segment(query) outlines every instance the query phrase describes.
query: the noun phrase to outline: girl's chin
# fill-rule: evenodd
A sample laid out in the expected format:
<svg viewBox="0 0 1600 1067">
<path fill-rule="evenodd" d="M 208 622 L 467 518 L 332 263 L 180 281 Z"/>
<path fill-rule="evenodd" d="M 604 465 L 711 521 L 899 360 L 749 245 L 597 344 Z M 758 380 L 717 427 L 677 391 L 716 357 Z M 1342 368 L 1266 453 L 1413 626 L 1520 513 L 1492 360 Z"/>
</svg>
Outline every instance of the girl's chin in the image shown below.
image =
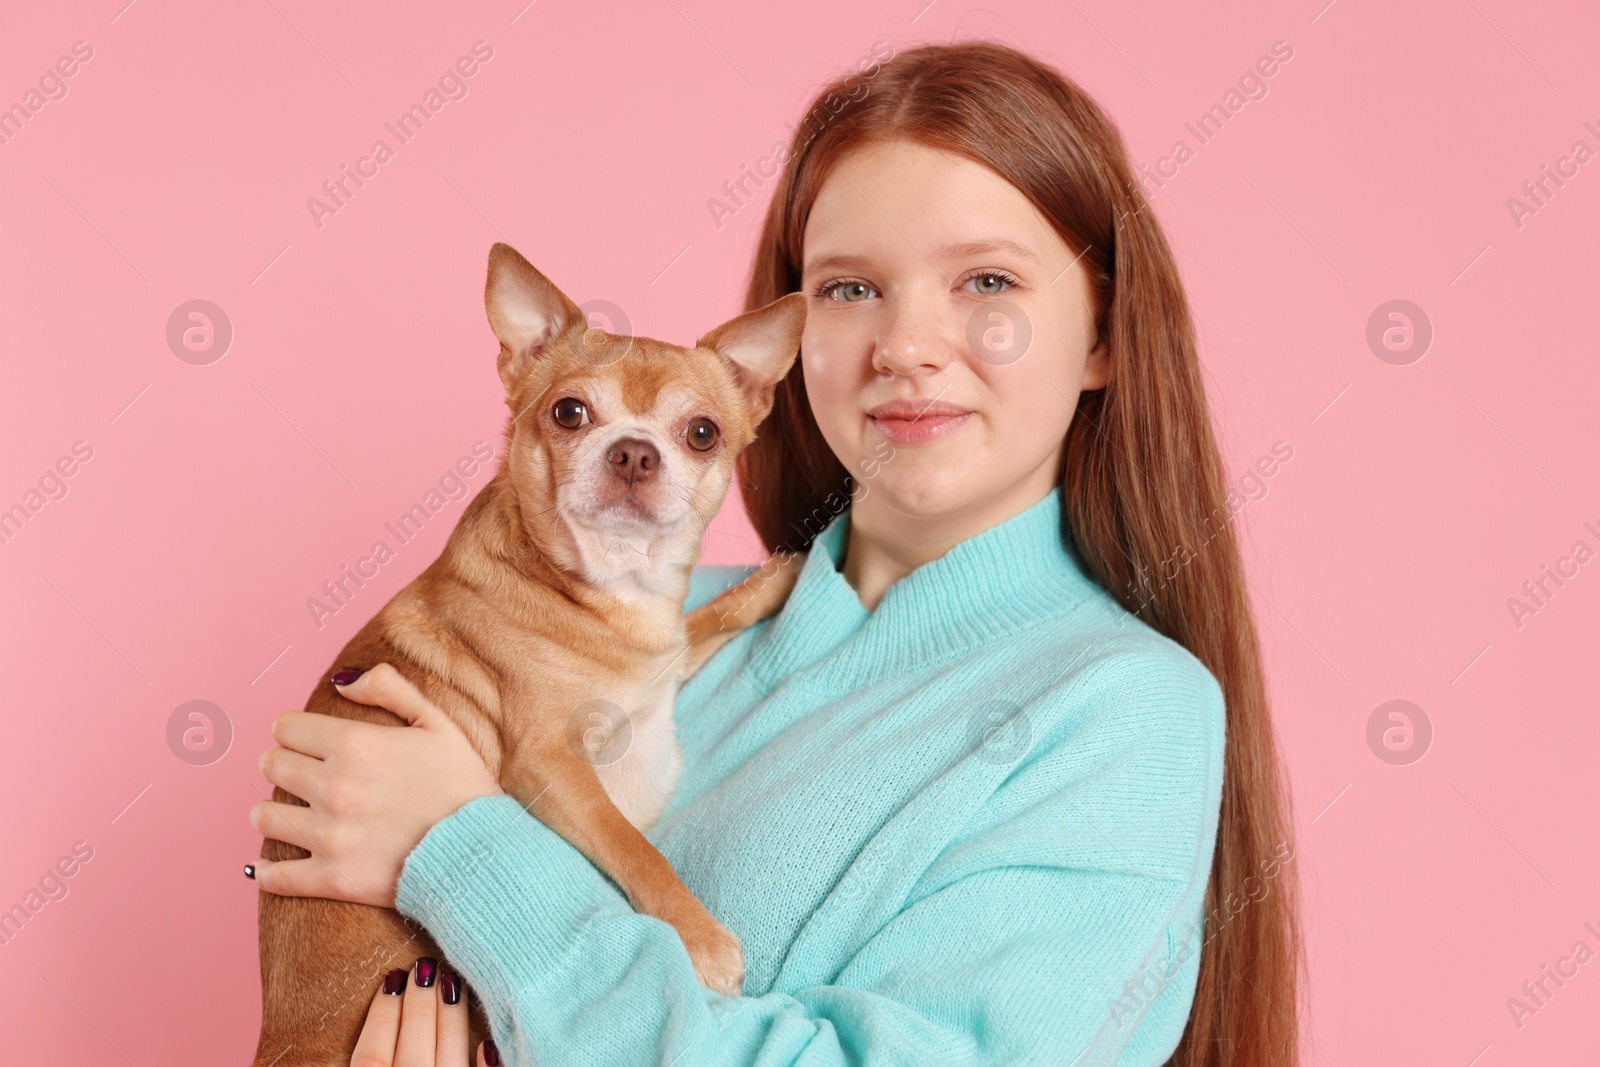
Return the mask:
<svg viewBox="0 0 1600 1067">
<path fill-rule="evenodd" d="M 987 488 L 981 457 L 964 457 L 956 462 L 927 449 L 902 449 L 892 454 L 882 448 L 874 449 L 869 441 L 854 472 L 854 499 L 859 502 L 870 496 L 878 497 L 891 511 L 904 516 L 926 516 L 930 519 L 967 506 L 975 495 L 981 495 Z"/>
</svg>

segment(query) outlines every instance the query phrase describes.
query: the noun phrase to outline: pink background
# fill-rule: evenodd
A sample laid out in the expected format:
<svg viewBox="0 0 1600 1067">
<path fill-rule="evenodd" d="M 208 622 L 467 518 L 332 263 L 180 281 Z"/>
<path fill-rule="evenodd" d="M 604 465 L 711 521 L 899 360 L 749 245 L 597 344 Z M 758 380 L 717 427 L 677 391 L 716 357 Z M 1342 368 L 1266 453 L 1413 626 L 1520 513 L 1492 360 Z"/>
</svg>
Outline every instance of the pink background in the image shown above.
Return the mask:
<svg viewBox="0 0 1600 1067">
<path fill-rule="evenodd" d="M 1600 962 L 1590 962 L 1519 1028 L 1505 1002 L 1600 924 L 1595 636 L 1600 632 L 1600 563 L 1590 562 L 1519 629 L 1506 602 L 1581 539 L 1600 550 L 1600 480 L 1595 471 L 1595 324 L 1600 163 L 1590 162 L 1519 228 L 1506 202 L 1581 139 L 1600 151 L 1598 17 L 1583 5 L 1470 3 L 1186 5 L 923 2 L 774 6 L 690 0 L 658 4 L 464 3 L 438 13 L 281 0 L 239 5 L 111 0 L 31 6 L 0 35 L 0 105 L 19 99 L 79 39 L 95 54 L 1 151 L 0 508 L 19 501 L 77 440 L 94 455 L 0 552 L 6 743 L 0 750 L 0 908 L 18 902 L 77 840 L 94 856 L 0 953 L 0 1060 L 84 1064 L 245 1063 L 259 1019 L 254 886 L 239 873 L 258 845 L 244 813 L 266 790 L 256 766 L 273 715 L 298 703 L 347 637 L 437 553 L 462 504 L 450 507 L 320 630 L 305 603 L 505 417 L 480 295 L 489 243 L 509 240 L 577 300 L 613 300 L 641 333 L 683 343 L 736 312 L 766 195 L 717 228 L 706 201 L 788 135 L 814 90 L 886 40 L 895 46 L 987 35 L 1030 50 L 1084 84 L 1119 124 L 1135 161 L 1151 165 L 1278 40 L 1294 57 L 1153 198 L 1188 282 L 1227 468 L 1241 479 L 1281 439 L 1294 451 L 1240 516 L 1279 728 L 1292 779 L 1311 965 L 1302 1029 L 1309 1064 L 1573 1064 L 1595 1055 Z M 456 99 L 319 230 L 305 204 L 478 39 L 495 51 Z M 173 309 L 195 298 L 220 304 L 236 331 L 225 357 L 204 367 L 178 360 L 164 338 Z M 1431 349 L 1409 366 L 1380 361 L 1365 341 L 1369 315 L 1393 298 L 1419 304 L 1435 328 Z M 1392 766 L 1368 748 L 1368 717 L 1394 698 L 1420 705 L 1435 735 L 1423 760 Z M 235 735 L 221 760 L 194 767 L 168 749 L 172 711 L 197 698 L 222 707 Z M 710 561 L 754 561 L 761 553 L 733 499 L 707 542 Z"/>
</svg>

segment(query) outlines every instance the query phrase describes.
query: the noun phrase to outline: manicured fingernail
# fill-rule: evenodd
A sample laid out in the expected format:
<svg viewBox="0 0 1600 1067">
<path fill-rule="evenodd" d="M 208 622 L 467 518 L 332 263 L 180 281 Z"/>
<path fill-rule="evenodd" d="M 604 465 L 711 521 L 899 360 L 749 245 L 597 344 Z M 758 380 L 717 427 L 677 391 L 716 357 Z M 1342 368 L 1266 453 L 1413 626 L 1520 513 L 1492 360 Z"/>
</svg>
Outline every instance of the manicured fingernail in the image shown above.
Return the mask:
<svg viewBox="0 0 1600 1067">
<path fill-rule="evenodd" d="M 441 976 L 440 983 L 445 1005 L 456 1005 L 460 1000 L 461 987 L 459 975 L 455 971 L 445 970 Z"/>
<path fill-rule="evenodd" d="M 434 985 L 437 974 L 437 962 L 435 958 L 429 957 L 420 957 L 415 961 L 416 979 L 418 988 L 430 988 Z"/>
<path fill-rule="evenodd" d="M 399 995 L 405 990 L 408 973 L 405 969 L 397 968 L 390 971 L 385 978 L 383 989 L 384 994 L 392 996 Z"/>
<path fill-rule="evenodd" d="M 333 674 L 331 680 L 334 685 L 341 686 L 351 684 L 364 673 L 364 669 L 347 667 Z"/>
<path fill-rule="evenodd" d="M 493 1039 L 486 1039 L 483 1046 L 485 1062 L 489 1067 L 499 1067 L 500 1061 L 498 1050 Z"/>
<path fill-rule="evenodd" d="M 246 864 L 243 869 L 246 877 L 251 879 L 255 879 L 256 871 L 254 864 Z"/>
</svg>

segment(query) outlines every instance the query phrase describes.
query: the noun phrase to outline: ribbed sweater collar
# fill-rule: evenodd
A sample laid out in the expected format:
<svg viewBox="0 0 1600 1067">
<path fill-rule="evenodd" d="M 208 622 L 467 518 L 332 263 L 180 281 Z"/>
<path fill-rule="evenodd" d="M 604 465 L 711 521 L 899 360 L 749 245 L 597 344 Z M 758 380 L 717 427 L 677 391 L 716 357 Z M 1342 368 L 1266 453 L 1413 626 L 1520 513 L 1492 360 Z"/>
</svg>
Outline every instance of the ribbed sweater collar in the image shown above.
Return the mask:
<svg viewBox="0 0 1600 1067">
<path fill-rule="evenodd" d="M 1084 569 L 1063 519 L 1063 490 L 1057 485 L 1045 497 L 1017 514 L 953 546 L 942 556 L 919 566 L 889 587 L 874 611 L 866 609 L 841 571 L 851 511 L 846 505 L 815 538 L 785 606 L 753 643 L 750 669 L 770 685 L 832 651 L 828 666 L 842 678 L 900 671 L 939 660 L 1004 637 L 1041 620 L 1061 615 L 1101 589 Z"/>
</svg>

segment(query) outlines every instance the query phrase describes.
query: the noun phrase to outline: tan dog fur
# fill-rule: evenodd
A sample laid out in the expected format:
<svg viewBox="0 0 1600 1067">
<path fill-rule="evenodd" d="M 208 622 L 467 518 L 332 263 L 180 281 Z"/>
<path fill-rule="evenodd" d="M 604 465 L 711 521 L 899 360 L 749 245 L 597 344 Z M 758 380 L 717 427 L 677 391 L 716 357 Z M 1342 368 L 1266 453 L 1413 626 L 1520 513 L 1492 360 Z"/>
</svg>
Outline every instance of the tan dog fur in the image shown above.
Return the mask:
<svg viewBox="0 0 1600 1067">
<path fill-rule="evenodd" d="M 621 888 L 634 908 L 675 926 L 704 985 L 730 995 L 739 993 L 744 964 L 738 940 L 694 897 L 643 834 L 669 804 L 682 765 L 671 716 L 677 687 L 728 638 L 782 606 L 798 572 L 793 556 L 779 557 L 687 618 L 681 612 L 705 530 L 730 488 L 734 461 L 770 410 L 773 391 L 797 355 L 806 299 L 797 293 L 721 325 L 689 348 L 589 329 L 581 310 L 511 247 L 496 243 L 490 254 L 485 306 L 501 346 L 497 364 L 511 412 L 501 467 L 466 509 L 441 555 L 352 638 L 318 682 L 305 710 L 380 724 L 401 725 L 398 716 L 339 696 L 329 679 L 340 667 L 390 664 L 461 727 L 505 790 L 586 856 Z M 254 1066 L 347 1065 L 373 993 L 385 972 L 427 954 L 449 963 L 423 928 L 392 910 L 317 898 L 285 897 L 263 892 L 258 903 L 263 1020 Z M 261 854 L 268 859 L 301 859 L 306 850 L 267 838 Z M 714 446 L 702 452 L 689 442 L 702 417 L 718 429 Z M 472 1046 L 489 1035 L 482 1010 L 472 998 Z M 573 407 L 564 397 L 583 402 L 587 418 L 571 429 Z M 274 801 L 305 803 L 278 787 Z"/>
</svg>

